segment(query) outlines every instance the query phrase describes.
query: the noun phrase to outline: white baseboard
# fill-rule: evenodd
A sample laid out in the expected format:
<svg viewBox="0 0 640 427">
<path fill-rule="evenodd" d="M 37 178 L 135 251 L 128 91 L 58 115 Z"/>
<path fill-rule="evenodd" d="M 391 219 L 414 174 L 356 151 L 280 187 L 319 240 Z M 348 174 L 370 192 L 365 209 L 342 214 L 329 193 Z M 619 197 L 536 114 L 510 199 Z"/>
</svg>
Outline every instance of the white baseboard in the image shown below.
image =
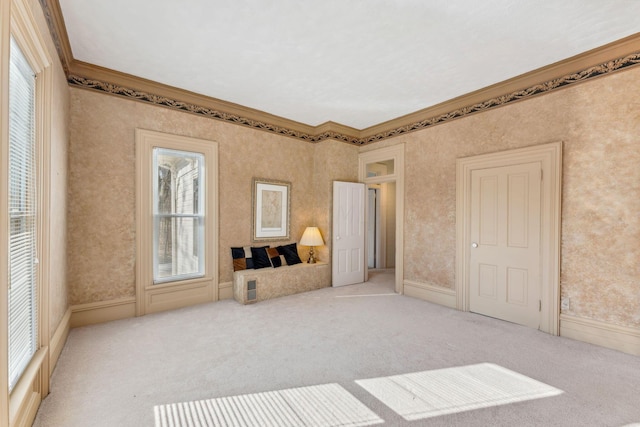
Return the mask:
<svg viewBox="0 0 640 427">
<path fill-rule="evenodd" d="M 560 316 L 560 334 L 561 336 L 598 345 L 616 350 L 634 355 L 640 355 L 640 329 L 616 325 L 600 321 L 562 314 Z"/>
<path fill-rule="evenodd" d="M 118 299 L 85 304 L 73 305 L 70 309 L 70 327 L 72 328 L 107 322 L 127 318 L 135 317 L 136 297 L 126 297 Z M 225 282 L 219 284 L 219 299 L 233 299 L 233 282 Z"/>
<path fill-rule="evenodd" d="M 233 299 L 233 283 L 234 282 L 230 281 L 228 282 L 224 282 L 219 284 L 218 289 L 219 290 L 218 294 L 218 298 L 219 300 L 228 299 Z"/>
<path fill-rule="evenodd" d="M 71 328 L 100 323 L 127 318 L 135 317 L 136 297 L 127 297 L 114 300 L 91 303 L 85 304 L 75 305 L 71 307 L 71 320 L 70 324 Z"/>
<path fill-rule="evenodd" d="M 404 295 L 425 300 L 434 303 L 456 309 L 456 292 L 453 290 L 425 283 L 409 280 L 404 280 Z"/>
<path fill-rule="evenodd" d="M 69 306 L 63 317 L 50 340 L 49 365 L 49 376 L 51 376 L 66 342 L 71 325 L 70 319 L 71 319 L 72 310 Z"/>
</svg>

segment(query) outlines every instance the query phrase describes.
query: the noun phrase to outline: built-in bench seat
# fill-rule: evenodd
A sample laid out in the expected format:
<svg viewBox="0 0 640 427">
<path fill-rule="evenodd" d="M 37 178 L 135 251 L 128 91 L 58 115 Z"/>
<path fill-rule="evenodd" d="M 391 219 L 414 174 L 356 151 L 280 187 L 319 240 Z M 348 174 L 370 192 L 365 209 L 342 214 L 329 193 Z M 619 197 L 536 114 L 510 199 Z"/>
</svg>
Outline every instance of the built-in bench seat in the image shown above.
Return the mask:
<svg viewBox="0 0 640 427">
<path fill-rule="evenodd" d="M 318 262 L 314 264 L 303 263 L 273 268 L 253 269 L 234 271 L 234 299 L 243 305 L 265 300 L 331 286 L 331 276 L 328 264 L 323 262 Z"/>
</svg>

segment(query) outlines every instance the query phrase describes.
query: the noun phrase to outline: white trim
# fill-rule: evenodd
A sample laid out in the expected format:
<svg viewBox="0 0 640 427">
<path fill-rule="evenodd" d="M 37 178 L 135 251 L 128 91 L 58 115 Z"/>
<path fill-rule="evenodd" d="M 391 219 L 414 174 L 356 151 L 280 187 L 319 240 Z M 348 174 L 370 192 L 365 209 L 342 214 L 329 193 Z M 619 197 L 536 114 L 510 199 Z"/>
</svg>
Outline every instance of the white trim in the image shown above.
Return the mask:
<svg viewBox="0 0 640 427">
<path fill-rule="evenodd" d="M 46 48 L 46 44 L 41 34 L 37 29 L 37 24 L 28 4 L 25 0 L 11 0 L 11 33 L 20 46 L 23 53 L 29 62 L 35 74 L 39 74 L 51 65 L 51 58 Z"/>
<path fill-rule="evenodd" d="M 1 175 L 0 184 L 0 228 L 0 277 L 8 277 L 9 262 L 8 249 L 9 237 L 8 233 L 9 229 L 7 222 L 8 202 L 8 172 L 9 133 L 8 129 L 9 119 L 9 80 L 10 58 L 9 54 L 10 48 L 10 19 L 11 3 L 7 1 L 0 1 L 0 142 L 0 171 Z M 0 427 L 7 427 L 9 423 L 8 364 L 8 327 L 2 326 L 0 331 L 0 381 Z M 0 317 L 4 326 L 8 317 L 8 293 L 4 289 L 0 294 Z"/>
<path fill-rule="evenodd" d="M 70 322 L 72 311 L 70 306 L 65 313 L 54 333 L 51 338 L 50 344 L 49 361 L 49 376 L 51 375 L 56 365 L 60 355 L 65 345 L 70 329 Z"/>
<path fill-rule="evenodd" d="M 457 159 L 456 166 L 456 274 L 457 308 L 463 311 L 469 311 L 469 278 L 471 198 L 471 174 L 472 170 L 536 161 L 540 161 L 543 172 L 541 217 L 541 279 L 542 280 L 540 330 L 556 336 L 559 332 L 560 265 L 560 252 L 562 153 L 562 141 L 529 147 Z"/>
<path fill-rule="evenodd" d="M 424 300 L 433 303 L 445 306 L 451 308 L 456 308 L 456 293 L 454 290 L 426 283 L 410 280 L 404 280 L 404 295 Z"/>
<path fill-rule="evenodd" d="M 112 300 L 74 305 L 69 309 L 70 317 L 70 327 L 74 328 L 128 318 L 135 317 L 135 313 L 136 297 L 126 297 Z M 233 282 L 224 282 L 219 285 L 220 299 L 233 298 Z M 64 322 L 64 318 L 59 328 L 59 330 Z M 56 335 L 60 332 L 56 330 Z"/>
<path fill-rule="evenodd" d="M 218 300 L 218 144 L 213 141 L 141 129 L 135 129 L 136 149 L 136 312 L 137 316 L 159 311 L 168 310 L 195 304 Z M 153 231 L 152 208 L 153 203 L 152 168 L 153 149 L 157 147 L 200 153 L 204 155 L 205 169 L 203 178 L 206 190 L 205 224 L 205 276 L 195 279 L 176 281 L 153 285 L 153 258 L 152 251 Z"/>
<path fill-rule="evenodd" d="M 126 297 L 118 299 L 84 304 L 75 305 L 71 306 L 70 328 L 73 328 L 128 318 L 135 317 L 136 297 Z"/>
<path fill-rule="evenodd" d="M 640 328 L 634 328 L 616 325 L 601 321 L 562 314 L 560 317 L 560 335 L 564 337 L 597 345 L 638 356 L 640 356 Z"/>
<path fill-rule="evenodd" d="M 12 427 L 18 426 L 22 426 L 26 427 L 32 424 L 43 396 L 41 391 L 42 373 L 42 369 L 44 362 L 47 357 L 48 347 L 43 347 L 36 352 L 12 392 L 9 404 L 9 422 Z"/>
<path fill-rule="evenodd" d="M 218 289 L 218 298 L 219 300 L 228 299 L 232 299 L 234 298 L 233 293 L 233 281 L 228 281 L 230 282 L 224 282 L 219 284 Z"/>
<path fill-rule="evenodd" d="M 395 291 L 400 294 L 404 294 L 404 206 L 405 194 L 404 190 L 405 168 L 404 156 L 405 150 L 405 143 L 395 145 L 375 150 L 364 152 L 359 154 L 359 182 L 367 184 L 379 184 L 391 182 L 396 182 L 396 218 L 395 271 Z M 375 177 L 367 177 L 366 164 L 385 161 L 394 159 L 394 172 L 385 176 Z M 368 270 L 365 268 L 365 281 L 368 280 Z M 367 248 L 366 233 L 365 234 L 365 249 Z M 365 266 L 368 258 L 365 253 Z"/>
<path fill-rule="evenodd" d="M 40 347 L 50 346 L 50 310 L 49 297 L 51 285 L 50 281 L 51 271 L 51 232 L 52 228 L 51 205 L 51 127 L 53 80 L 53 71 L 49 63 L 38 75 L 36 83 L 36 95 L 37 127 L 40 132 L 38 148 L 39 174 L 38 178 L 39 198 L 39 240 L 38 244 L 39 264 L 39 299 L 38 303 L 39 341 Z M 41 394 L 43 398 L 49 394 L 50 380 L 50 375 L 41 375 Z M 51 373 L 50 357 L 43 359 L 42 373 Z"/>
<path fill-rule="evenodd" d="M 0 210 L 7 213 L 8 190 L 6 177 L 9 139 L 8 132 L 9 43 L 12 35 L 38 77 L 36 93 L 36 117 L 38 204 L 38 242 L 37 255 L 41 261 L 38 267 L 38 350 L 10 396 L 4 386 L 0 388 L 0 427 L 11 425 L 31 425 L 41 400 L 49 391 L 50 356 L 49 299 L 49 283 L 50 265 L 49 261 L 50 241 L 49 227 L 50 179 L 50 150 L 52 80 L 51 59 L 45 41 L 46 34 L 40 33 L 35 15 L 42 19 L 41 10 L 36 3 L 25 0 L 1 1 L 0 39 L 2 55 L 0 59 L 1 94 L 0 107 L 2 132 L 0 140 L 3 177 L 0 181 L 4 184 L 0 190 Z M 6 246 L 8 241 L 6 215 L 2 215 L 0 222 L 0 275 L 7 278 L 8 260 Z M 7 384 L 7 346 L 3 346 L 0 356 L 0 383 Z M 8 319 L 6 292 L 2 292 L 0 299 L 0 318 Z M 6 327 L 0 333 L 0 342 L 7 342 Z"/>
</svg>

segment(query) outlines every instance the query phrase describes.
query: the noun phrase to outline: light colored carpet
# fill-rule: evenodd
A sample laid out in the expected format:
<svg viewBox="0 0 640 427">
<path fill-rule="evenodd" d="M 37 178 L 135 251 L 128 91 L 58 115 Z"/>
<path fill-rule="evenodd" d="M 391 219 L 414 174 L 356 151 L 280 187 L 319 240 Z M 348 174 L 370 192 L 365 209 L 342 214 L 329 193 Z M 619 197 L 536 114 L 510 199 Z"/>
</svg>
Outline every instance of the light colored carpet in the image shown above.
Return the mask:
<svg viewBox="0 0 640 427">
<path fill-rule="evenodd" d="M 325 384 L 337 384 L 385 421 L 384 426 L 580 426 L 617 427 L 640 422 L 639 388 L 640 380 L 640 358 L 588 344 L 550 335 L 509 323 L 428 303 L 417 299 L 397 295 L 369 296 L 392 293 L 393 274 L 374 274 L 370 283 L 319 290 L 244 306 L 230 300 L 72 330 L 52 377 L 51 394 L 43 401 L 34 425 L 38 427 L 100 427 L 155 426 L 154 407 L 179 402 L 197 401 Z M 469 365 L 492 363 L 564 391 L 561 395 L 443 415 L 410 422 L 382 403 L 354 381 Z"/>
<path fill-rule="evenodd" d="M 562 391 L 550 386 L 494 364 L 486 363 L 474 365 L 441 369 L 365 380 L 355 380 L 358 384 L 408 421 L 490 407 L 546 397 L 560 395 Z"/>
<path fill-rule="evenodd" d="M 338 384 L 326 384 L 313 386 L 199 401 L 157 406 L 154 408 L 156 423 L 156 427 L 206 427 L 210 426 L 285 427 L 305 426 L 310 427 L 369 426 L 385 422 Z"/>
</svg>

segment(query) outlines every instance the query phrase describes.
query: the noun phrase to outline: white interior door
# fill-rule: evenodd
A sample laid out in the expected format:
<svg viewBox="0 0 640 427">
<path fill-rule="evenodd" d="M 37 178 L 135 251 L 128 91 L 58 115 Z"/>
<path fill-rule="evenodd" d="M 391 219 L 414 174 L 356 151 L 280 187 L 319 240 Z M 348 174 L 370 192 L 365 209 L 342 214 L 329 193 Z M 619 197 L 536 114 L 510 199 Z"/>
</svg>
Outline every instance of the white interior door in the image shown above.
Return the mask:
<svg viewBox="0 0 640 427">
<path fill-rule="evenodd" d="M 365 185 L 361 183 L 354 183 L 334 181 L 333 186 L 333 234 L 332 238 L 333 248 L 332 264 L 333 286 L 341 286 L 363 282 L 365 269 Z"/>
<path fill-rule="evenodd" d="M 541 283 L 541 165 L 537 162 L 476 170 L 471 173 L 471 221 L 470 284 L 470 311 L 535 328 L 540 326 Z"/>
</svg>

